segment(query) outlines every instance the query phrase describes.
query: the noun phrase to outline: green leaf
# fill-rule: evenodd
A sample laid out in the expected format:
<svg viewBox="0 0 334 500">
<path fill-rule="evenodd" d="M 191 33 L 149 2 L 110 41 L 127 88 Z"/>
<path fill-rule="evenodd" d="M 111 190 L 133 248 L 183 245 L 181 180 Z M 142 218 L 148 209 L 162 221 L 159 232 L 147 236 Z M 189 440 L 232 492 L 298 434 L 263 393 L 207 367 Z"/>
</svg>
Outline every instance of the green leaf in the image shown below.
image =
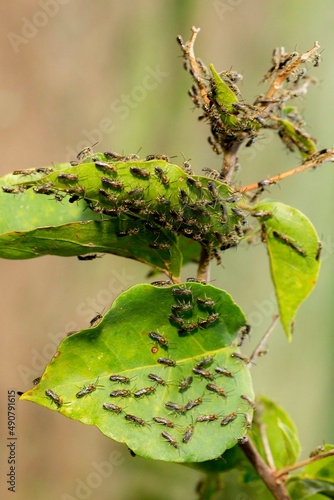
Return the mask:
<svg viewBox="0 0 334 500">
<path fill-rule="evenodd" d="M 261 429 L 262 428 L 266 435 L 276 469 L 278 469 L 295 463 L 300 453 L 300 444 L 297 435 L 297 431 L 294 424 L 286 412 L 277 404 L 262 396 L 257 399 L 256 410 L 252 429 L 249 433 L 250 437 L 261 455 L 267 462 Z"/>
<path fill-rule="evenodd" d="M 154 267 L 162 272 L 166 272 L 175 277 L 179 276 L 182 257 L 176 244 L 176 238 L 172 235 L 163 234 L 164 241 L 169 242 L 168 249 L 152 249 L 148 245 L 154 245 L 157 238 L 150 232 L 142 227 L 139 233 L 123 237 L 117 235 L 128 228 L 133 228 L 133 220 L 123 215 L 122 219 L 114 218 L 102 221 L 85 221 L 58 226 L 44 227 L 29 231 L 13 232 L 0 235 L 0 257 L 12 259 L 33 258 L 45 255 L 76 256 L 94 252 L 110 253 L 137 260 Z"/>
<path fill-rule="evenodd" d="M 84 209 L 86 205 L 83 201 L 70 204 L 65 202 L 61 203 L 55 200 L 53 196 L 40 196 L 31 189 L 23 191 L 17 194 L 4 193 L 2 187 L 14 189 L 18 181 L 18 176 L 10 174 L 0 178 L 0 235 L 6 233 L 31 230 L 37 227 L 65 224 L 71 222 L 88 220 L 89 219 L 99 219 L 100 216 Z M 60 164 L 54 167 L 59 172 L 64 165 L 68 168 L 69 164 Z M 43 175 L 37 173 L 36 178 L 40 177 Z"/>
<path fill-rule="evenodd" d="M 279 202 L 263 202 L 254 207 L 255 211 L 270 212 L 271 216 L 260 218 L 262 230 L 262 238 L 266 243 L 270 260 L 271 274 L 274 285 L 279 307 L 281 321 L 287 337 L 291 340 L 294 318 L 299 307 L 313 289 L 317 280 L 320 264 L 320 245 L 317 233 L 308 218 L 296 209 Z"/>
<path fill-rule="evenodd" d="M 302 159 L 306 158 L 311 154 L 317 151 L 315 143 L 313 139 L 304 131 L 298 127 L 295 126 L 291 121 L 284 119 L 279 119 L 278 121 L 280 125 L 279 135 L 288 148 L 293 151 L 296 147 L 298 149 Z"/>
<path fill-rule="evenodd" d="M 288 478 L 287 485 L 288 490 L 292 498 L 300 500 L 306 499 L 325 498 L 334 498 L 334 456 L 329 456 L 329 457 L 312 462 L 303 468 L 302 472 L 297 475 L 294 475 Z M 322 446 L 322 452 L 327 452 L 333 450 L 334 446 L 330 444 L 327 444 Z"/>
<path fill-rule="evenodd" d="M 95 425 L 107 436 L 120 442 L 125 442 L 136 454 L 149 458 L 179 462 L 205 461 L 219 456 L 227 449 L 233 447 L 246 432 L 246 413 L 252 419 L 252 407 L 240 396 L 244 394 L 254 397 L 249 370 L 242 361 L 231 355 L 238 350 L 230 344 L 245 324 L 244 314 L 227 293 L 212 286 L 195 283 L 187 283 L 179 286 L 159 287 L 148 285 L 137 285 L 120 295 L 99 324 L 94 327 L 74 334 L 63 340 L 55 356 L 46 369 L 38 385 L 23 395 L 21 399 L 29 400 L 89 425 Z M 201 367 L 209 373 L 196 374 L 192 371 L 194 366 L 208 356 L 213 356 Z M 167 418 L 175 423 L 173 429 L 154 422 L 153 417 Z M 119 414 L 102 408 L 105 403 L 118 405 L 123 410 Z M 183 407 L 189 404 L 188 410 L 170 410 L 165 405 L 168 401 Z M 117 383 L 108 379 L 112 375 L 128 377 L 129 383 Z M 111 397 L 110 393 L 116 390 L 125 390 L 131 393 L 126 397 Z M 217 418 L 209 422 L 196 421 L 198 416 L 216 414 Z M 183 391 L 178 390 L 180 382 L 190 376 L 194 379 Z M 126 414 L 143 419 L 145 425 L 126 420 Z M 216 366 L 232 371 L 232 376 L 218 374 L 215 370 Z M 156 383 L 147 376 L 152 373 L 163 379 L 166 385 Z M 159 357 L 172 360 L 177 366 L 169 366 L 158 362 Z M 155 332 L 162 336 L 164 341 L 153 341 L 148 332 Z M 166 431 L 178 443 L 176 448 L 161 433 Z M 48 390 L 60 397 L 58 404 L 44 393 Z M 193 434 L 188 442 L 183 442 L 189 426 L 193 426 Z M 225 391 L 219 394 L 206 386 L 211 383 Z M 135 392 L 149 387 L 149 393 L 136 398 Z M 89 394 L 76 398 L 77 393 L 86 387 Z M 215 304 L 203 305 L 210 298 Z M 220 424 L 225 419 L 226 426 Z M 197 325 L 190 329 L 190 324 Z"/>
<path fill-rule="evenodd" d="M 222 120 L 224 124 L 233 128 L 240 128 L 240 124 L 238 119 L 234 116 L 235 112 L 234 104 L 239 102 L 237 95 L 233 91 L 224 81 L 214 68 L 212 63 L 209 67 L 213 78 L 214 84 L 214 94 L 215 100 L 218 105 Z"/>
<path fill-rule="evenodd" d="M 161 160 L 141 161 L 124 161 L 112 162 L 103 156 L 104 162 L 92 162 L 91 158 L 86 158 L 85 162 L 61 172 L 53 172 L 43 178 L 36 181 L 30 180 L 19 185 L 27 190 L 34 186 L 43 193 L 45 185 L 57 194 L 62 193 L 86 199 L 91 210 L 110 215 L 126 214 L 151 226 L 153 232 L 161 228 L 169 230 L 198 242 L 202 245 L 210 248 L 217 247 L 224 249 L 237 245 L 245 220 L 243 213 L 239 210 L 235 211 L 235 201 L 231 195 L 235 192 L 227 184 L 201 176 L 189 176 L 181 168 Z"/>
<path fill-rule="evenodd" d="M 31 189 L 25 190 L 17 194 L 6 193 L 0 188 L 0 257 L 10 259 L 23 259 L 39 257 L 44 255 L 75 256 L 95 252 L 111 253 L 117 255 L 134 259 L 154 267 L 161 272 L 166 272 L 175 277 L 179 277 L 182 260 L 182 256 L 178 248 L 176 236 L 166 229 L 159 228 L 159 236 L 146 228 L 144 224 L 139 224 L 129 216 L 111 217 L 101 220 L 101 215 L 88 210 L 85 202 L 81 200 L 70 204 L 66 198 L 60 202 L 49 196 L 41 196 Z M 17 176 L 8 175 L 0 180 L 0 186 L 10 187 L 17 183 Z M 58 173 L 69 168 L 69 164 L 61 164 L 54 167 Z M 124 236 L 128 230 L 129 234 Z"/>
</svg>

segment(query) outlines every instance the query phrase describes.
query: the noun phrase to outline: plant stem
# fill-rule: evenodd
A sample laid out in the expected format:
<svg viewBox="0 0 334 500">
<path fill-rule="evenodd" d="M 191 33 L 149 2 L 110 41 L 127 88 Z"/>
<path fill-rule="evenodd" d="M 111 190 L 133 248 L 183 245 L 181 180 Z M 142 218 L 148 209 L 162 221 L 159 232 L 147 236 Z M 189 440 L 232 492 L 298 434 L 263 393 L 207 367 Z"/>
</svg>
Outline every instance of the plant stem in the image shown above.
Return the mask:
<svg viewBox="0 0 334 500">
<path fill-rule="evenodd" d="M 197 278 L 200 280 L 209 281 L 209 272 L 210 254 L 209 250 L 205 247 L 202 247 L 198 269 Z"/>
<path fill-rule="evenodd" d="M 275 328 L 277 324 L 279 316 L 280 315 L 275 315 L 273 318 L 273 322 L 264 335 L 255 349 L 251 355 L 249 359 L 249 363 L 247 365 L 249 369 L 252 365 L 253 360 L 257 357 L 262 350 L 269 337 Z"/>
<path fill-rule="evenodd" d="M 298 173 L 302 172 L 307 169 L 316 167 L 325 162 L 334 162 L 334 149 L 331 149 L 324 152 L 320 152 L 312 154 L 310 158 L 300 165 L 290 170 L 266 179 L 268 185 L 273 184 Z M 243 193 L 259 189 L 259 183 L 253 183 L 239 188 L 237 191 Z"/>
<path fill-rule="evenodd" d="M 278 481 L 274 474 L 275 473 L 265 462 L 260 455 L 251 441 L 249 439 L 239 444 L 239 445 L 263 481 L 276 500 L 291 500 L 286 489 L 284 484 Z"/>
<path fill-rule="evenodd" d="M 311 457 L 300 462 L 286 467 L 279 470 L 275 472 L 275 477 L 278 478 L 287 474 L 292 471 L 305 466 L 315 461 L 334 455 L 334 449 L 333 449 L 326 452 L 322 453 L 313 457 Z"/>
<path fill-rule="evenodd" d="M 234 173 L 238 164 L 238 151 L 242 143 L 243 139 L 237 137 L 231 144 L 229 148 L 224 150 L 224 156 L 223 165 L 221 173 L 222 178 L 224 178 L 227 182 L 231 182 Z"/>
</svg>

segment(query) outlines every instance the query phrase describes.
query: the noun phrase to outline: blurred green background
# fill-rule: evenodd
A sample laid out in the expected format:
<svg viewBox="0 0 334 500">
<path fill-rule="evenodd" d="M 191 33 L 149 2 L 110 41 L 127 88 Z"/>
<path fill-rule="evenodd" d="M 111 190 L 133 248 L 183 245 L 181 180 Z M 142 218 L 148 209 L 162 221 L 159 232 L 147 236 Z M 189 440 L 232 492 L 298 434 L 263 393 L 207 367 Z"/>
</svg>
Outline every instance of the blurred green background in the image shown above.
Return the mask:
<svg viewBox="0 0 334 500">
<path fill-rule="evenodd" d="M 290 0 L 132 1 L 45 0 L 22 2 L 2 2 L 0 9 L 0 54 L 1 58 L 0 111 L 1 149 L 0 176 L 15 169 L 40 166 L 72 159 L 83 147 L 99 141 L 96 151 L 110 149 L 123 153 L 161 153 L 176 157 L 175 162 L 181 163 L 183 153 L 198 174 L 204 166 L 220 168 L 220 161 L 207 144 L 208 129 L 196 120 L 198 115 L 187 95 L 190 79 L 183 69 L 183 62 L 175 38 L 179 34 L 188 41 L 191 25 L 202 28 L 196 44 L 197 55 L 207 63 L 213 62 L 218 70 L 233 68 L 245 75 L 240 90 L 250 103 L 265 87 L 259 82 L 270 66 L 272 49 L 283 45 L 287 51 L 307 51 L 317 39 L 322 49 L 322 64 L 311 72 L 320 80 L 299 103 L 312 135 L 318 138 L 318 148 L 334 147 L 334 41 L 332 1 Z M 133 284 L 146 280 L 146 267 L 117 257 L 106 256 L 86 264 L 74 258 L 47 257 L 28 261 L 0 261 L 1 296 L 0 307 L 2 342 L 1 406 L 5 407 L 7 389 L 27 390 L 52 356 L 60 339 L 69 331 L 88 326 L 91 318 L 109 306 L 119 293 Z M 273 399 L 287 410 L 298 426 L 304 459 L 319 443 L 334 442 L 333 415 L 333 311 L 334 241 L 332 164 L 327 164 L 315 171 L 307 172 L 270 189 L 269 196 L 297 207 L 312 220 L 324 244 L 322 267 L 317 287 L 298 313 L 293 342 L 289 346 L 281 329 L 277 329 L 269 345 L 268 353 L 253 369 L 256 391 Z M 109 441 L 95 428 L 89 428 L 32 404 L 21 402 L 17 404 L 18 454 L 17 499 L 51 499 L 88 498 L 130 500 L 196 499 L 195 487 L 202 474 L 185 467 L 132 458 L 125 447 Z M 265 248 L 242 246 L 225 254 L 222 267 L 212 266 L 213 284 L 228 290 L 246 313 L 253 327 L 252 342 L 244 352 L 250 351 L 270 323 L 276 310 Z M 279 140 L 264 135 L 263 139 L 241 154 L 240 184 L 258 180 L 300 164 L 297 154 L 288 155 Z M 224 486 L 221 498 L 235 500 L 267 498 L 258 485 L 237 494 L 234 475 Z M 102 461 L 115 464 L 103 476 L 97 470 Z M 1 470 L 7 470 L 6 449 L 3 445 L 0 452 Z M 1 435 L 6 433 L 6 412 L 1 412 Z M 188 266 L 183 277 L 195 275 L 195 268 Z M 7 493 L 3 477 L 0 491 Z"/>
</svg>

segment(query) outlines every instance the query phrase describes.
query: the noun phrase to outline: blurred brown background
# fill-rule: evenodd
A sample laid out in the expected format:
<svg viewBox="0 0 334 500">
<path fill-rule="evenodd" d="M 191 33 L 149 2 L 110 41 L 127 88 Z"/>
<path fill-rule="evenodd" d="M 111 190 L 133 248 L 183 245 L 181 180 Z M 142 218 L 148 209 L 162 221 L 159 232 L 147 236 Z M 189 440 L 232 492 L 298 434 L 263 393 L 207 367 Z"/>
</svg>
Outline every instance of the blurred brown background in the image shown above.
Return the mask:
<svg viewBox="0 0 334 500">
<path fill-rule="evenodd" d="M 203 166 L 219 168 L 220 161 L 207 144 L 208 129 L 196 120 L 197 114 L 186 94 L 191 79 L 184 71 L 175 38 L 179 33 L 187 41 L 192 25 L 202 28 L 196 46 L 198 55 L 207 63 L 213 62 L 218 70 L 233 68 L 245 75 L 241 90 L 246 100 L 251 101 L 265 88 L 258 83 L 269 67 L 272 49 L 282 45 L 289 51 L 307 51 L 317 39 L 323 49 L 321 66 L 311 71 L 320 81 L 299 104 L 309 125 L 310 133 L 318 138 L 319 149 L 334 146 L 334 41 L 332 1 L 284 0 L 157 1 L 153 0 L 132 1 L 45 0 L 21 2 L 2 2 L 0 9 L 0 55 L 1 59 L 0 108 L 1 149 L 0 176 L 14 169 L 45 165 L 71 159 L 83 147 L 99 141 L 95 151 L 109 149 L 126 153 L 165 153 L 182 161 L 181 151 L 199 174 Z M 88 264 L 73 258 L 48 257 L 24 261 L 0 260 L 0 310 L 2 337 L 0 386 L 1 408 L 0 435 L 6 436 L 6 411 L 7 389 L 27 390 L 49 361 L 59 341 L 68 331 L 88 326 L 92 308 L 100 313 L 122 290 L 145 279 L 146 267 L 123 259 L 107 256 Z M 293 343 L 289 346 L 280 327 L 270 341 L 268 354 L 253 369 L 256 391 L 273 399 L 287 410 L 298 427 L 304 458 L 314 447 L 325 442 L 334 442 L 333 416 L 333 286 L 334 268 L 333 181 L 332 164 L 327 164 L 316 171 L 308 172 L 271 188 L 270 196 L 296 207 L 310 217 L 324 243 L 322 270 L 317 287 L 298 313 Z M 136 500 L 195 499 L 195 485 L 202 474 L 185 467 L 132 458 L 125 447 L 109 441 L 98 431 L 27 402 L 19 402 L 17 406 L 18 458 L 17 499 L 51 500 L 81 498 Z M 241 245 L 236 252 L 227 252 L 223 260 L 224 267 L 213 267 L 214 284 L 229 291 L 248 315 L 253 327 L 253 346 L 264 332 L 276 310 L 265 250 L 259 246 L 251 248 Z M 265 137 L 242 155 L 240 183 L 256 181 L 300 163 L 297 154 L 288 156 L 278 140 Z M 102 461 L 113 465 L 104 478 L 95 470 Z M 7 470 L 5 445 L 3 439 L 0 453 L 1 471 Z M 232 485 L 226 484 L 223 499 L 237 498 Z M 3 479 L 0 486 L 2 498 L 8 497 Z M 190 266 L 183 277 L 193 276 L 196 270 Z M 256 492 L 248 494 L 244 498 L 260 498 Z"/>
</svg>

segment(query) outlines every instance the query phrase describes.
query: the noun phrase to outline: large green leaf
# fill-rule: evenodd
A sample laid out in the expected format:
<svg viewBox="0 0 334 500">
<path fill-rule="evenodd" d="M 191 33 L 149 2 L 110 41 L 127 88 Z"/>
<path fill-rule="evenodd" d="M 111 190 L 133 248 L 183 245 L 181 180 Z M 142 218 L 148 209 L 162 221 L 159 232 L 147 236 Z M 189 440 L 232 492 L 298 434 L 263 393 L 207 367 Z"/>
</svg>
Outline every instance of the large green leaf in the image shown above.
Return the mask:
<svg viewBox="0 0 334 500">
<path fill-rule="evenodd" d="M 279 307 L 281 321 L 287 337 L 291 340 L 294 318 L 299 307 L 313 289 L 317 280 L 320 264 L 320 246 L 317 234 L 309 219 L 298 210 L 279 202 L 263 202 L 254 207 L 255 212 L 263 212 L 264 216 L 260 218 L 262 229 L 262 240 L 266 243 L 270 261 L 271 272 Z"/>
<path fill-rule="evenodd" d="M 254 417 L 252 429 L 249 434 L 251 438 L 262 457 L 266 460 L 265 447 L 263 443 L 263 437 L 261 431 L 261 426 L 266 434 L 272 457 L 276 468 L 278 469 L 295 463 L 300 453 L 300 444 L 297 435 L 297 431 L 294 424 L 286 412 L 277 404 L 262 396 L 257 399 L 255 418 Z"/>
<path fill-rule="evenodd" d="M 62 171 L 61 174 L 53 172 L 41 179 L 35 180 L 31 179 L 19 185 L 23 188 L 35 187 L 43 194 L 45 186 L 56 194 L 65 193 L 85 199 L 92 210 L 114 215 L 125 214 L 140 220 L 155 233 L 158 228 L 167 229 L 198 242 L 203 246 L 225 249 L 237 244 L 245 222 L 244 214 L 236 208 L 236 200 L 231 187 L 221 182 L 200 176 L 189 176 L 179 167 L 160 160 L 142 161 L 138 160 L 120 161 L 111 161 L 104 155 L 97 153 L 92 157 L 86 158 L 85 162 Z"/>
<path fill-rule="evenodd" d="M 149 248 L 149 244 L 153 246 L 157 238 L 142 226 L 139 233 L 125 236 L 118 235 L 130 228 L 134 228 L 134 221 L 124 215 L 122 219 L 114 218 L 102 221 L 87 221 L 65 224 L 60 226 L 42 227 L 30 231 L 12 232 L 0 235 L 0 257 L 12 259 L 17 259 L 39 257 L 45 255 L 72 256 L 83 255 L 87 253 L 98 252 L 109 253 L 137 260 L 154 267 L 160 271 L 167 272 L 173 276 L 179 276 L 182 259 L 182 255 L 178 249 L 175 236 L 161 233 L 164 241 L 169 242 L 168 248 L 164 249 Z"/>
<path fill-rule="evenodd" d="M 0 179 L 0 235 L 6 233 L 31 230 L 37 227 L 65 224 L 70 222 L 83 221 L 90 219 L 100 219 L 100 216 L 84 209 L 87 205 L 82 201 L 69 204 L 65 199 L 61 202 L 55 200 L 53 196 L 41 196 L 34 192 L 33 189 L 25 190 L 16 194 L 5 193 L 1 187 L 14 189 L 19 179 L 25 179 L 28 177 L 8 174 Z M 63 168 L 68 168 L 70 164 L 60 164 L 53 167 L 58 173 Z M 46 174 L 38 173 L 34 177 L 35 181 Z"/>
<path fill-rule="evenodd" d="M 118 217 L 103 216 L 105 220 L 101 220 L 101 215 L 88 209 L 83 199 L 69 204 L 67 196 L 60 202 L 52 196 L 41 196 L 32 189 L 28 189 L 16 194 L 9 194 L 0 189 L 0 258 L 21 259 L 39 257 L 43 255 L 74 256 L 95 252 L 109 253 L 134 259 L 154 267 L 159 271 L 167 272 L 175 277 L 179 277 L 182 260 L 182 255 L 178 248 L 176 236 L 166 229 L 159 228 L 158 234 L 148 230 L 143 224 L 126 215 Z M 0 179 L 0 185 L 11 188 L 17 181 L 17 176 L 8 175 Z M 70 164 L 61 164 L 53 167 L 57 173 L 69 168 Z M 36 177 L 42 177 L 38 173 Z"/>
<path fill-rule="evenodd" d="M 334 456 L 329 456 L 329 457 L 313 462 L 304 467 L 301 473 L 289 477 L 287 483 L 288 490 L 292 498 L 298 500 L 321 498 L 334 498 Z M 326 444 L 321 447 L 323 452 L 333 451 L 334 446 L 330 444 Z"/>
<path fill-rule="evenodd" d="M 39 384 L 21 397 L 47 407 L 89 425 L 96 425 L 106 436 L 127 444 L 135 453 L 144 457 L 177 462 L 193 462 L 213 459 L 235 445 L 246 432 L 247 421 L 252 418 L 253 409 L 241 395 L 254 397 L 249 370 L 243 361 L 232 355 L 238 350 L 230 344 L 245 324 L 245 317 L 230 295 L 212 286 L 195 283 L 187 283 L 179 286 L 159 287 L 148 285 L 136 285 L 119 296 L 101 322 L 97 326 L 72 335 L 62 341 L 55 356 L 46 369 Z M 174 427 L 165 427 L 155 421 L 153 417 L 165 418 L 173 422 Z M 128 383 L 110 381 L 111 374 L 129 378 Z M 123 410 L 118 414 L 103 407 L 106 403 L 116 405 Z M 189 377 L 194 377 L 187 389 L 181 390 L 178 384 Z M 195 373 L 192 368 L 209 356 L 213 357 L 197 369 L 206 371 Z M 211 422 L 197 421 L 199 416 L 216 415 Z M 130 391 L 127 397 L 109 395 L 118 390 Z M 166 381 L 164 386 L 149 378 L 150 373 Z M 231 376 L 216 372 L 217 367 L 231 371 Z M 164 340 L 154 340 L 149 332 L 158 333 Z M 179 405 L 175 411 L 165 406 L 169 402 Z M 136 397 L 136 391 L 149 388 L 141 397 Z M 144 420 L 135 422 L 125 415 L 131 415 Z M 85 388 L 88 393 L 76 398 L 77 393 Z M 175 447 L 168 441 L 169 435 L 176 440 Z M 187 442 L 186 434 L 191 429 L 194 433 Z M 215 304 L 205 305 L 207 300 L 212 300 Z M 168 359 L 164 363 L 158 362 L 159 358 Z"/>
</svg>

